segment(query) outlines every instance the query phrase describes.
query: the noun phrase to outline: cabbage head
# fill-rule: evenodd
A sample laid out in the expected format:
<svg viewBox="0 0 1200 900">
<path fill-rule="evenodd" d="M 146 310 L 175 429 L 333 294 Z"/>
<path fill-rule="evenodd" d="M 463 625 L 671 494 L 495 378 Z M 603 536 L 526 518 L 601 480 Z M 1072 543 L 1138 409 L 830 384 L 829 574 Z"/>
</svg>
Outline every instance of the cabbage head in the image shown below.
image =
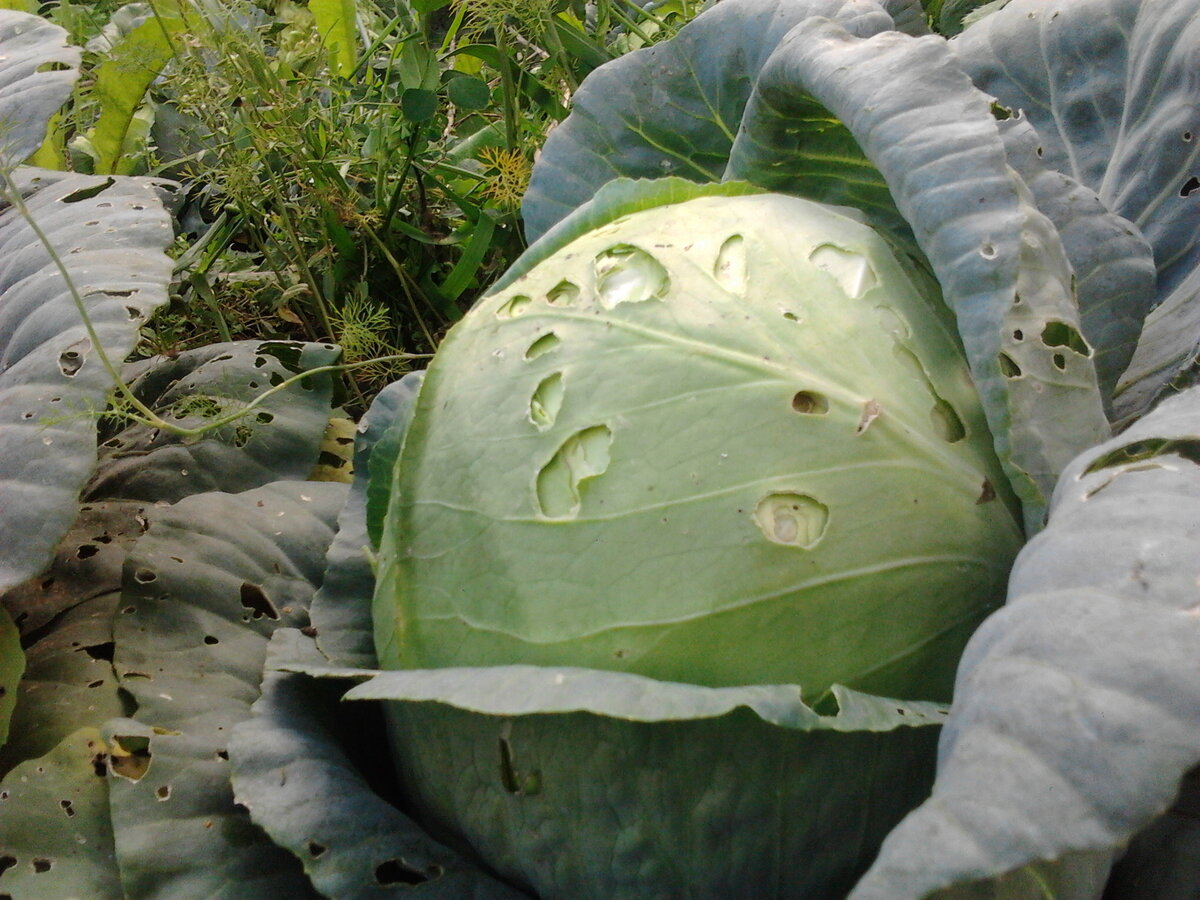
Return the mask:
<svg viewBox="0 0 1200 900">
<path fill-rule="evenodd" d="M 699 685 L 799 684 L 809 702 L 819 702 L 834 684 L 893 698 L 948 700 L 960 649 L 979 622 L 999 604 L 1022 531 L 952 324 L 933 280 L 848 211 L 787 196 L 746 192 L 736 196 L 704 196 L 626 214 L 564 242 L 484 299 L 451 331 L 428 372 L 395 470 L 383 537 L 375 614 L 377 643 L 384 668 L 531 665 L 588 667 Z"/>
</svg>

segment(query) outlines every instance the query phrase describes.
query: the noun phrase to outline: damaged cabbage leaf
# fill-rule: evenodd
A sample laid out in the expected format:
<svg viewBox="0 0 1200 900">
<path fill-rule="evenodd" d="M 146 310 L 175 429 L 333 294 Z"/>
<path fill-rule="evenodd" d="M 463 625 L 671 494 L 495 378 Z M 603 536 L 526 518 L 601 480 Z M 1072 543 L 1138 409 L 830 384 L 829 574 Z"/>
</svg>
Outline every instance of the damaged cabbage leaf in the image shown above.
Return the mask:
<svg viewBox="0 0 1200 900">
<path fill-rule="evenodd" d="M 1200 306 L 1194 302 L 1200 287 L 1200 116 L 1200 83 L 1195 76 L 1194 49 L 1200 39 L 1200 19 L 1191 0 L 1149 3 L 1138 0 L 1017 0 L 968 28 L 950 44 L 975 82 L 1011 113 L 1025 116 L 1037 131 L 1042 162 L 1093 189 L 1107 209 L 1131 222 L 1151 245 L 1157 277 L 1156 309 L 1147 321 L 1132 366 L 1123 377 L 1116 403 L 1116 415 L 1122 422 L 1146 411 L 1168 383 L 1186 373 L 1200 353 Z M 1120 327 L 1127 339 L 1137 337 L 1136 323 L 1121 324 L 1119 315 L 1110 317 L 1109 327 Z"/>
<path fill-rule="evenodd" d="M 157 513 L 147 534 L 137 542 L 126 563 L 122 608 L 114 627 L 115 667 L 122 686 L 137 701 L 136 718 L 150 732 L 141 732 L 146 765 L 136 778 L 114 773 L 110 779 L 113 824 L 123 884 L 131 900 L 173 896 L 222 898 L 274 894 L 296 898 L 316 896 L 292 857 L 274 846 L 233 803 L 227 745 L 234 724 L 248 717 L 250 704 L 258 696 L 268 637 L 277 626 L 306 626 L 308 601 L 319 581 L 336 514 L 345 497 L 345 485 L 325 482 L 277 482 L 240 494 L 200 493 Z"/>
<path fill-rule="evenodd" d="M 361 758 L 383 748 L 364 746 L 345 736 L 371 734 L 355 716 L 379 714 L 373 705 L 337 703 L 349 680 L 363 680 L 373 672 L 333 669 L 308 638 L 295 631 L 280 628 L 271 639 L 262 696 L 253 706 L 253 717 L 236 725 L 230 745 L 235 795 L 279 845 L 288 848 L 299 858 L 313 883 L 329 900 L 354 900 L 394 896 L 397 891 L 415 891 L 434 900 L 520 900 L 527 896 L 485 874 L 466 858 L 431 839 L 419 826 L 376 793 L 350 756 Z M 278 671 L 296 665 L 321 678 Z M 330 614 L 347 611 L 340 606 Z"/>
<path fill-rule="evenodd" d="M 1025 547 L 1013 568 L 1009 603 L 985 623 L 967 646 L 955 691 L 956 702 L 942 739 L 938 779 L 931 797 L 889 836 L 874 867 L 851 895 L 852 900 L 917 900 L 955 884 L 1018 876 L 1022 869 L 1057 857 L 1114 853 L 1173 803 L 1183 774 L 1200 761 L 1200 687 L 1195 674 L 1196 649 L 1200 642 L 1196 589 L 1200 567 L 1200 388 L 1193 388 L 1159 406 L 1117 438 L 1083 454 L 1063 473 L 1046 530 Z"/>
</svg>

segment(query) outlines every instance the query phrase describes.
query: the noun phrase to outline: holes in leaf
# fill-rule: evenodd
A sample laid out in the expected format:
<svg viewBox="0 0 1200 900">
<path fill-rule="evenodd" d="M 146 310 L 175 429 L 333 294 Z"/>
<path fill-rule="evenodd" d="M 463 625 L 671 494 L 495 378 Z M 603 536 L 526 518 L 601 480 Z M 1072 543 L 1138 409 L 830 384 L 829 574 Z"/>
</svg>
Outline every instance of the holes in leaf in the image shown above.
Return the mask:
<svg viewBox="0 0 1200 900">
<path fill-rule="evenodd" d="M 623 303 L 638 303 L 661 298 L 667 294 L 670 288 L 670 280 L 666 268 L 646 251 L 628 244 L 617 244 L 596 255 L 594 262 L 598 299 L 605 308 L 612 309 Z"/>
<path fill-rule="evenodd" d="M 956 443 L 966 437 L 966 430 L 961 419 L 951 404 L 938 396 L 930 412 L 930 417 L 935 433 L 943 440 L 949 443 Z"/>
<path fill-rule="evenodd" d="M 1050 321 L 1045 326 L 1041 334 L 1041 342 L 1048 347 L 1065 347 L 1071 351 L 1085 357 L 1092 356 L 1092 350 L 1077 330 L 1067 323 L 1059 321 Z"/>
<path fill-rule="evenodd" d="M 496 312 L 497 317 L 503 319 L 509 319 L 514 318 L 526 312 L 532 303 L 532 298 L 526 295 L 517 295 L 510 298 L 499 307 Z"/>
<path fill-rule="evenodd" d="M 766 496 L 759 501 L 753 515 L 754 521 L 766 538 L 773 543 L 805 549 L 811 549 L 820 541 L 827 529 L 829 514 L 828 507 L 812 496 L 795 492 L 776 492 Z"/>
<path fill-rule="evenodd" d="M 986 479 L 983 481 L 980 495 L 975 502 L 976 505 L 982 505 L 995 499 L 997 495 L 994 487 L 990 480 Z"/>
<path fill-rule="evenodd" d="M 143 567 L 136 569 L 133 576 L 135 581 L 140 584 L 146 584 L 151 583 L 157 580 L 157 573 L 150 569 Z"/>
<path fill-rule="evenodd" d="M 994 244 L 986 242 L 980 246 L 979 253 L 981 257 L 987 260 L 994 260 L 998 255 L 998 251 Z"/>
<path fill-rule="evenodd" d="M 168 800 L 171 794 L 171 789 L 170 785 L 160 785 L 155 791 L 155 795 L 158 801 L 162 802 Z"/>
<path fill-rule="evenodd" d="M 822 244 L 813 249 L 809 255 L 810 262 L 832 276 L 846 295 L 854 299 L 860 298 L 877 284 L 877 278 L 873 268 L 867 258 L 862 254 L 830 244 Z"/>
<path fill-rule="evenodd" d="M 243 582 L 240 588 L 240 604 L 249 611 L 251 619 L 267 618 L 278 621 L 280 616 L 274 605 L 268 597 L 261 586 L 248 582 Z"/>
<path fill-rule="evenodd" d="M 80 560 L 89 558 L 97 554 L 100 548 L 94 544 L 84 544 L 77 547 L 76 556 Z"/>
<path fill-rule="evenodd" d="M 212 635 L 205 635 L 203 639 L 204 644 L 211 646 L 213 646 L 219 643 L 219 639 Z"/>
<path fill-rule="evenodd" d="M 1065 371 L 1066 367 L 1066 357 L 1060 353 L 1052 354 L 1052 361 L 1054 366 L 1061 371 Z"/>
<path fill-rule="evenodd" d="M 320 857 L 326 853 L 328 848 L 324 845 L 310 839 L 307 843 L 307 850 L 311 857 L 315 859 Z"/>
<path fill-rule="evenodd" d="M 16 857 L 7 854 L 5 855 L 0 855 L 0 875 L 17 865 L 18 861 Z"/>
<path fill-rule="evenodd" d="M 747 269 L 747 262 L 744 238 L 740 235 L 732 235 L 723 242 L 718 252 L 714 265 L 714 277 L 723 288 L 733 294 L 743 295 L 746 289 Z"/>
<path fill-rule="evenodd" d="M 1099 457 L 1084 470 L 1083 476 L 1108 468 L 1127 465 L 1153 459 L 1162 455 L 1171 454 L 1177 455 L 1194 464 L 1200 465 L 1200 440 L 1190 439 L 1151 438 L 1132 442 Z"/>
<path fill-rule="evenodd" d="M 33 870 L 36 874 L 43 874 L 51 870 L 53 863 L 51 859 L 43 857 L 34 857 L 31 862 Z"/>
<path fill-rule="evenodd" d="M 59 801 L 59 805 L 60 807 L 68 818 L 74 817 L 76 813 L 74 809 L 73 804 L 70 800 L 64 799 Z"/>
<path fill-rule="evenodd" d="M 149 738 L 144 736 L 130 735 L 115 735 L 112 739 L 112 750 L 110 756 L 110 766 L 113 774 L 134 782 L 139 781 L 147 772 L 151 764 L 152 754 L 149 748 Z"/>
<path fill-rule="evenodd" d="M 115 642 L 110 641 L 88 646 L 81 648 L 91 659 L 99 661 L 112 662 L 114 658 L 115 648 Z"/>
<path fill-rule="evenodd" d="M 782 315 L 784 319 L 793 322 L 800 322 L 798 315 L 790 311 L 784 311 Z"/>
<path fill-rule="evenodd" d="M 581 503 L 580 485 L 587 479 L 597 477 L 607 470 L 609 463 L 609 451 L 612 440 L 612 431 L 605 425 L 597 425 L 577 432 L 566 439 L 553 456 L 539 471 L 535 486 L 537 504 L 542 515 L 551 518 L 570 518 L 578 513 Z"/>
<path fill-rule="evenodd" d="M 998 357 L 998 361 L 1001 373 L 1006 378 L 1016 378 L 1021 376 L 1022 370 L 1012 357 L 1005 353 L 1001 353 Z"/>
<path fill-rule="evenodd" d="M 115 180 L 110 177 L 103 182 L 94 186 L 80 189 L 72 192 L 61 198 L 61 202 L 70 203 L 80 202 L 95 197 L 106 190 L 114 184 Z"/>
<path fill-rule="evenodd" d="M 529 420 L 540 430 L 546 430 L 552 426 L 561 408 L 564 394 L 562 372 L 556 372 L 543 379 L 536 388 L 530 400 L 529 409 Z"/>
<path fill-rule="evenodd" d="M 829 409 L 829 402 L 827 397 L 819 392 L 809 391 L 800 391 L 793 396 L 791 406 L 794 411 L 806 415 L 825 415 Z"/>
<path fill-rule="evenodd" d="M 397 858 L 382 863 L 375 868 L 374 875 L 376 882 L 382 886 L 403 885 L 416 886 L 439 878 L 444 874 L 444 870 L 440 865 L 434 864 L 423 870 L 413 867 L 402 859 Z"/>
<path fill-rule="evenodd" d="M 58 359 L 58 366 L 62 374 L 66 377 L 74 377 L 82 367 L 91 348 L 91 342 L 85 338 L 72 345 L 61 353 Z"/>
<path fill-rule="evenodd" d="M 1200 189 L 1200 179 L 1195 176 L 1190 176 L 1181 188 L 1179 193 L 1181 197 L 1188 197 L 1193 193 Z"/>
<path fill-rule="evenodd" d="M 1013 110 L 1002 105 L 999 101 L 993 100 L 990 106 L 991 112 L 994 118 L 998 121 L 1004 121 L 1013 117 Z"/>
<path fill-rule="evenodd" d="M 577 285 L 567 280 L 562 280 L 546 294 L 547 302 L 553 306 L 569 306 L 574 304 L 579 298 L 581 291 Z"/>
<path fill-rule="evenodd" d="M 549 332 L 539 337 L 531 343 L 524 355 L 525 360 L 533 360 L 555 350 L 561 343 L 561 339 L 553 332 Z"/>
<path fill-rule="evenodd" d="M 1013 340 L 1019 342 L 1024 339 L 1024 332 L 1020 329 L 1015 329 L 1012 333 Z"/>
</svg>

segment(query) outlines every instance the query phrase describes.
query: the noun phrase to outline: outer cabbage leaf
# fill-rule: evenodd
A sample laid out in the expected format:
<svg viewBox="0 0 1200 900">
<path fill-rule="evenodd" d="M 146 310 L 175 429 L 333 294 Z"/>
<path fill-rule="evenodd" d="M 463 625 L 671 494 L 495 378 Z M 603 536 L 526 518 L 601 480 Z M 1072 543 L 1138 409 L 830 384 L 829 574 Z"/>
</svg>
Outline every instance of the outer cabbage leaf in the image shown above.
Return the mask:
<svg viewBox="0 0 1200 900">
<path fill-rule="evenodd" d="M 298 856 L 317 889 L 332 900 L 395 896 L 397 891 L 414 891 L 433 900 L 517 900 L 526 896 L 486 875 L 467 859 L 432 840 L 414 822 L 371 790 L 346 750 L 362 748 L 363 740 L 345 736 L 370 734 L 351 715 L 378 712 L 375 706 L 337 703 L 346 686 L 341 676 L 361 679 L 373 673 L 330 669 L 328 662 L 301 633 L 281 628 L 272 638 L 262 696 L 254 705 L 252 718 L 236 725 L 230 746 L 235 794 L 272 838 Z M 271 670 L 283 665 L 302 665 L 306 664 L 327 677 L 322 680 Z"/>
<path fill-rule="evenodd" d="M 462 837 L 500 874 L 544 897 L 615 900 L 678 897 L 840 897 L 870 859 L 889 824 L 927 789 L 928 756 L 944 709 L 935 705 L 892 701 L 835 688 L 840 714 L 821 717 L 803 704 L 795 685 L 708 688 L 663 682 L 623 673 L 557 667 L 505 666 L 489 668 L 387 671 L 348 691 L 346 699 L 390 699 L 394 746 L 409 802 L 427 827 Z"/>
<path fill-rule="evenodd" d="M 386 504 L 390 485 L 390 471 L 403 442 L 424 372 L 413 372 L 381 390 L 360 421 L 354 451 L 354 476 L 345 505 L 339 515 L 337 533 L 329 549 L 323 581 L 312 602 L 311 617 L 321 652 L 337 665 L 373 667 L 376 663 L 370 605 L 363 600 L 373 595 L 375 582 L 372 541 L 368 531 L 368 513 L 372 491 Z M 372 482 L 371 473 L 377 469 L 383 472 Z"/>
<path fill-rule="evenodd" d="M 41 571 L 77 513 L 77 496 L 95 464 L 96 417 L 104 408 L 114 380 L 94 348 L 63 277 L 35 231 L 10 202 L 0 200 L 0 509 L 0 588 L 11 586 Z M 131 351 L 140 325 L 154 308 L 165 302 L 172 261 L 163 252 L 174 234 L 157 192 L 162 183 L 146 180 L 106 179 L 20 168 L 11 183 L 59 257 L 89 313 L 96 335 L 115 366 Z"/>
<path fill-rule="evenodd" d="M 0 895 L 27 900 L 125 900 L 116 869 L 105 776 L 108 749 L 98 729 L 88 726 L 70 734 L 45 756 L 20 764 L 0 785 Z"/>
<path fill-rule="evenodd" d="M 112 664 L 113 642 L 113 621 L 120 599 L 119 591 L 111 591 L 80 602 L 55 620 L 53 630 L 44 634 L 28 649 L 26 671 L 13 698 L 16 702 L 13 719 L 14 731 L 11 740 L 0 749 L 0 775 L 5 774 L 19 762 L 43 757 L 81 727 L 97 728 L 110 718 L 128 713 L 128 703 L 121 697 Z"/>
<path fill-rule="evenodd" d="M 1200 351 L 1200 304 L 1193 302 L 1200 291 L 1200 173 L 1200 76 L 1194 60 L 1200 43 L 1200 17 L 1192 0 L 1145 2 L 1141 0 L 1017 0 L 968 28 L 951 43 L 976 83 L 1010 109 L 1023 111 L 1040 135 L 1043 161 L 1093 189 L 1108 208 L 1137 225 L 1153 249 L 1160 304 L 1148 321 L 1133 363 L 1123 380 L 1117 404 L 1117 415 L 1125 420 L 1146 410 L 1163 387 L 1194 361 Z"/>
<path fill-rule="evenodd" d="M 1008 606 L 992 616 L 972 639 L 961 663 L 954 707 L 942 739 L 938 777 L 931 799 L 909 816 L 886 841 L 876 864 L 852 894 L 852 900 L 916 900 L 953 885 L 1019 875 L 1019 870 L 1052 858 L 1111 853 L 1173 803 L 1183 773 L 1200 761 L 1200 684 L 1194 669 L 1200 630 L 1196 590 L 1200 553 L 1200 387 L 1161 404 L 1117 438 L 1082 455 L 1063 473 L 1046 530 L 1026 546 L 1013 569 Z"/>
<path fill-rule="evenodd" d="M 115 770 L 109 779 L 117 856 L 123 884 L 129 898 L 283 896 L 299 899 L 316 896 L 293 857 L 274 846 L 233 803 L 227 745 L 233 725 L 249 716 L 250 705 L 258 695 L 269 634 L 279 625 L 306 626 L 308 601 L 320 578 L 335 516 L 345 497 L 345 485 L 313 482 L 278 482 L 240 494 L 200 493 L 155 514 L 149 532 L 137 542 L 126 563 L 122 613 L 114 626 L 114 663 L 123 687 L 137 701 L 136 722 L 115 722 L 105 726 L 111 741 L 144 759 L 137 772 Z"/>
<path fill-rule="evenodd" d="M 675 175 L 702 182 L 721 181 L 747 103 L 759 72 L 778 43 L 793 26 L 811 15 L 847 20 L 867 32 L 890 28 L 893 20 L 870 0 L 724 0 L 688 24 L 672 39 L 622 57 L 594 70 L 573 97 L 571 116 L 551 133 L 542 151 L 522 205 L 525 231 L 532 243 L 555 223 L 588 200 L 602 184 L 617 177 L 653 178 Z M 881 178 L 875 173 L 867 176 L 871 196 L 883 194 Z M 814 191 L 805 195 L 837 204 L 844 196 L 819 196 Z"/>
<path fill-rule="evenodd" d="M 85 499 L 137 499 L 156 502 L 174 502 L 193 494 L 209 491 L 239 492 L 279 479 L 304 479 L 313 470 L 330 411 L 333 382 L 328 371 L 305 377 L 263 399 L 238 420 L 198 437 L 185 438 L 136 422 L 113 434 L 103 433 L 99 463 L 84 492 Z M 199 427 L 220 415 L 244 409 L 259 396 L 282 385 L 285 380 L 315 368 L 336 363 L 341 351 L 335 345 L 281 341 L 240 341 L 210 345 L 167 358 L 145 360 L 125 366 L 124 375 L 134 394 L 161 416 L 183 427 Z"/>
<path fill-rule="evenodd" d="M 36 16 L 8 9 L 0 9 L 0 171 L 9 170 L 25 161 L 42 144 L 50 118 L 69 97 L 78 75 L 81 50 L 66 43 L 67 31 Z"/>
</svg>

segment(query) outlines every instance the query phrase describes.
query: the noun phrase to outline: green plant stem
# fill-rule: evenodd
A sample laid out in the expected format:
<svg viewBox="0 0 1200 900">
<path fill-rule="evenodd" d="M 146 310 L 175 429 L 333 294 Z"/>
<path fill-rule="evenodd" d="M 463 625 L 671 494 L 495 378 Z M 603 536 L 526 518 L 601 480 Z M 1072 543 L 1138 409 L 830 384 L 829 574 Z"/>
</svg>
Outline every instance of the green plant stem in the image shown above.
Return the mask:
<svg viewBox="0 0 1200 900">
<path fill-rule="evenodd" d="M 436 342 L 421 313 L 412 292 L 411 276 L 396 259 L 386 244 L 374 230 L 368 227 L 364 227 L 364 231 L 376 246 L 394 272 L 404 292 L 410 308 L 423 334 L 431 348 L 436 346 Z"/>
<path fill-rule="evenodd" d="M 509 55 L 509 44 L 502 29 L 497 32 L 497 52 L 501 82 L 502 108 L 505 126 L 505 137 L 507 146 L 511 149 L 517 147 L 517 108 L 516 86 Z"/>
</svg>

